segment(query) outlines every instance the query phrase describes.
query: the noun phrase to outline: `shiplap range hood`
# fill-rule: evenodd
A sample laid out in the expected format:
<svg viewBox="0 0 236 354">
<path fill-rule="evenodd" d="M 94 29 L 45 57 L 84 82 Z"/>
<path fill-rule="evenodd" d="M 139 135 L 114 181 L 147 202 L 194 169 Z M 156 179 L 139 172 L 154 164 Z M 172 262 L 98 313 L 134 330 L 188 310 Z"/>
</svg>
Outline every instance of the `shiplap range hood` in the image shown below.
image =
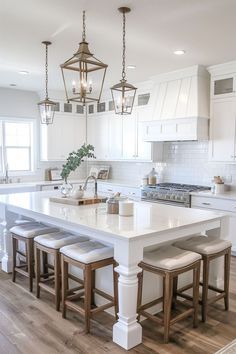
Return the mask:
<svg viewBox="0 0 236 354">
<path fill-rule="evenodd" d="M 152 94 L 152 120 L 144 123 L 143 131 L 144 133 L 144 140 L 152 142 L 157 141 L 177 141 L 208 140 L 208 126 L 210 98 L 210 77 L 205 67 L 198 65 L 191 67 L 153 77 L 154 84 Z"/>
</svg>

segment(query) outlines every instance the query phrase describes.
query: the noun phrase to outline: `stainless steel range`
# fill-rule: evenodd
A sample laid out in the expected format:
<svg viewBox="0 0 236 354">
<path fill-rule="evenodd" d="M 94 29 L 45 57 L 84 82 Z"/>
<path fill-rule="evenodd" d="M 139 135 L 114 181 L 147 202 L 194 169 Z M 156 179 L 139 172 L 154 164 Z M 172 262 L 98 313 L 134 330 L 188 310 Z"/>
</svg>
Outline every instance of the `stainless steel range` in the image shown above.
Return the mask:
<svg viewBox="0 0 236 354">
<path fill-rule="evenodd" d="M 181 184 L 173 183 L 160 183 L 156 185 L 149 185 L 141 187 L 141 200 L 146 201 L 155 202 L 186 207 L 190 207 L 191 197 L 189 192 L 194 192 L 206 190 L 210 190 L 210 187 L 194 185 Z"/>
</svg>

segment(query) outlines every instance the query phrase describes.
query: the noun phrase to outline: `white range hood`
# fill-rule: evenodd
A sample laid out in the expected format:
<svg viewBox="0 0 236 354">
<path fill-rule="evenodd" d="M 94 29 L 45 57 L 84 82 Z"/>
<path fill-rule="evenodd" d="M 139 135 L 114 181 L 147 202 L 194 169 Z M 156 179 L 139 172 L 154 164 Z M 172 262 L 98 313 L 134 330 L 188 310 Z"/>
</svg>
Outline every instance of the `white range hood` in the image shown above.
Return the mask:
<svg viewBox="0 0 236 354">
<path fill-rule="evenodd" d="M 182 118 L 163 120 L 154 120 L 147 122 L 143 122 L 143 140 L 147 142 L 154 142 L 177 141 L 195 141 L 208 140 L 208 118 L 194 117 L 187 118 Z"/>
<path fill-rule="evenodd" d="M 151 94 L 152 120 L 143 124 L 144 141 L 177 141 L 200 140 L 208 140 L 208 126 L 210 98 L 210 77 L 208 72 L 205 67 L 196 64 L 195 66 L 172 72 L 159 75 L 153 78 L 153 89 Z"/>
</svg>

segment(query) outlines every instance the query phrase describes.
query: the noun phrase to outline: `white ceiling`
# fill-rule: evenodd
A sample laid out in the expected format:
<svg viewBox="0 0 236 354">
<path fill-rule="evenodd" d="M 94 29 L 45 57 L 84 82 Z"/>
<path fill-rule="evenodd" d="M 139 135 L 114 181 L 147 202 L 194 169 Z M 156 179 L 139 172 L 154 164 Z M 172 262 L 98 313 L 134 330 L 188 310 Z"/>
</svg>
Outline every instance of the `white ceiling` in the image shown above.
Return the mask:
<svg viewBox="0 0 236 354">
<path fill-rule="evenodd" d="M 0 19 L 0 86 L 7 87 L 12 83 L 17 84 L 17 89 L 36 90 L 42 90 L 44 86 L 44 48 L 40 42 L 44 40 L 50 40 L 54 43 L 49 49 L 49 88 L 55 90 L 63 89 L 61 74 L 59 66 L 74 53 L 81 38 L 82 10 L 87 10 L 87 39 L 90 44 L 90 50 L 101 60 L 109 65 L 105 85 L 109 87 L 120 79 L 121 63 L 121 40 L 122 18 L 117 8 L 125 5 L 131 7 L 132 11 L 127 16 L 127 64 L 136 64 L 136 70 L 128 70 L 128 81 L 135 82 L 145 80 L 156 74 L 177 69 L 196 64 L 211 65 L 236 59 L 236 23 L 235 19 L 236 9 L 236 0 L 228 0 L 113 0 L 1 0 Z M 186 54 L 182 56 L 177 56 L 172 53 L 177 49 L 186 49 Z M 31 75 L 19 75 L 18 70 L 28 70 Z"/>
</svg>

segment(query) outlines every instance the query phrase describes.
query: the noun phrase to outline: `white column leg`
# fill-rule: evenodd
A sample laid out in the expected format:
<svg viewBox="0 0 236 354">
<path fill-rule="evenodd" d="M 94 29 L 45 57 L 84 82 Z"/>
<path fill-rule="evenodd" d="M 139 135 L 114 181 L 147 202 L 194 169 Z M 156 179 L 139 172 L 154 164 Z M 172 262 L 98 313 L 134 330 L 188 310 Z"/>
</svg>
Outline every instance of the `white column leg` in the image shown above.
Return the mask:
<svg viewBox="0 0 236 354">
<path fill-rule="evenodd" d="M 12 242 L 11 235 L 9 231 L 9 229 L 15 225 L 14 221 L 17 219 L 17 214 L 7 211 L 6 207 L 5 206 L 0 208 L 1 220 L 3 220 L 1 223 L 2 228 L 1 233 L 1 238 L 3 246 L 3 256 L 1 261 L 2 263 L 2 270 L 8 273 L 12 272 L 13 259 L 12 258 Z"/>
<path fill-rule="evenodd" d="M 138 263 L 143 259 L 143 250 L 141 246 L 138 242 L 133 242 L 129 243 L 128 240 L 126 242 L 122 241 L 117 241 L 115 248 L 115 259 L 119 264 L 116 270 L 119 274 L 119 282 L 118 286 L 119 290 L 119 307 L 118 322 L 113 327 L 113 341 L 127 350 L 131 349 L 142 342 L 142 327 L 137 321 L 137 299 L 138 281 L 137 274 L 142 270 L 138 267 Z"/>
<path fill-rule="evenodd" d="M 220 259 L 216 259 L 211 262 L 210 267 L 210 277 L 209 275 L 210 284 L 220 288 L 222 288 L 224 283 L 224 264 L 223 257 L 218 258 Z M 208 236 L 208 237 L 212 237 L 222 239 L 226 239 L 228 238 L 229 230 L 229 218 L 230 217 L 226 216 L 221 219 L 221 224 L 220 228 L 213 229 L 206 232 Z"/>
</svg>

